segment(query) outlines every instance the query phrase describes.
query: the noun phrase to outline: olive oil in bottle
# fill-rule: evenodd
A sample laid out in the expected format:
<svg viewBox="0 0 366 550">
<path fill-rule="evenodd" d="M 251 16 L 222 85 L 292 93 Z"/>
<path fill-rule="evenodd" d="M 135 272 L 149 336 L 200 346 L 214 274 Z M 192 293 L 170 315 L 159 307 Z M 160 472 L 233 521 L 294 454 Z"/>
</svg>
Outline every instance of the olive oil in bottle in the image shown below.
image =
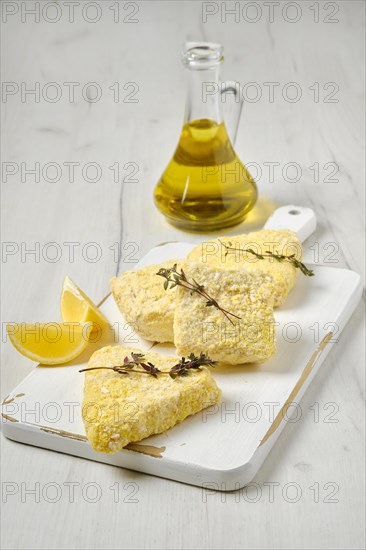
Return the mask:
<svg viewBox="0 0 366 550">
<path fill-rule="evenodd" d="M 204 231 L 218 229 L 239 223 L 252 208 L 255 203 L 257 195 L 254 181 L 235 153 L 223 122 L 219 124 L 210 119 L 199 119 L 184 124 L 176 151 L 156 187 L 154 197 L 156 205 L 171 223 L 183 229 Z"/>
</svg>

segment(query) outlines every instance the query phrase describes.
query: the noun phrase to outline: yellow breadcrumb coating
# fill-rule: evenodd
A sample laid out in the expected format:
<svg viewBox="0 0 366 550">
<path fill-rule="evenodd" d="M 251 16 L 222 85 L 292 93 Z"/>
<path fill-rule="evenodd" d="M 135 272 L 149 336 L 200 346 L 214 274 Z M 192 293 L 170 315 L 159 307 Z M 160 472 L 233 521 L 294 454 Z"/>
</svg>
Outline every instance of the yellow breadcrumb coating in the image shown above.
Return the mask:
<svg viewBox="0 0 366 550">
<path fill-rule="evenodd" d="M 84 395 L 82 406 L 82 414 L 87 437 L 94 450 L 107 453 L 116 453 L 129 443 L 139 441 L 153 434 L 162 433 L 191 415 L 195 414 L 203 409 L 219 402 L 221 393 L 209 370 L 204 366 L 197 370 L 192 370 L 185 376 L 180 376 L 173 379 L 167 375 L 160 375 L 156 378 L 150 375 L 132 373 L 127 375 L 122 375 L 110 370 L 94 370 L 85 372 Z M 124 357 L 131 357 L 131 352 L 144 353 L 139 350 L 117 346 L 107 346 L 95 352 L 89 360 L 88 367 L 111 367 L 123 364 Z M 176 357 L 166 356 L 152 352 L 145 352 L 145 360 L 149 361 L 162 371 L 167 371 L 179 361 Z"/>
<path fill-rule="evenodd" d="M 169 268 L 179 261 L 171 260 L 161 264 L 153 265 L 136 270 L 128 271 L 110 280 L 110 285 L 113 297 L 127 322 L 142 336 L 149 340 L 159 342 L 173 342 L 173 325 L 175 305 L 175 289 L 164 290 L 163 279 L 156 274 L 160 268 Z"/>
<path fill-rule="evenodd" d="M 275 307 L 279 306 L 284 303 L 289 293 L 295 284 L 298 273 L 297 269 L 287 262 L 280 263 L 273 259 L 259 259 L 249 253 L 244 253 L 237 250 L 226 253 L 226 249 L 220 242 L 238 249 L 252 248 L 255 252 L 264 253 L 269 250 L 274 253 L 285 255 L 295 254 L 297 259 L 302 260 L 302 248 L 300 240 L 294 232 L 287 230 L 265 230 L 217 239 L 205 242 L 195 247 L 187 256 L 188 261 L 199 261 L 205 264 L 229 269 L 242 268 L 252 271 L 260 269 L 273 277 L 275 284 L 275 290 L 274 303 Z"/>
<path fill-rule="evenodd" d="M 227 270 L 210 266 L 197 262 L 188 262 L 182 266 L 189 281 L 193 279 L 204 286 L 207 293 L 219 303 L 220 307 L 240 317 L 241 320 L 231 317 L 233 324 L 215 306 L 207 306 L 204 298 L 196 293 L 192 293 L 181 287 L 177 287 L 176 297 L 177 303 L 174 321 L 174 341 L 179 355 L 185 355 L 191 352 L 196 354 L 201 351 L 207 353 L 211 359 L 231 364 L 266 361 L 276 353 L 276 344 L 273 308 L 274 284 L 271 276 L 260 271 L 248 271 L 243 269 Z"/>
</svg>

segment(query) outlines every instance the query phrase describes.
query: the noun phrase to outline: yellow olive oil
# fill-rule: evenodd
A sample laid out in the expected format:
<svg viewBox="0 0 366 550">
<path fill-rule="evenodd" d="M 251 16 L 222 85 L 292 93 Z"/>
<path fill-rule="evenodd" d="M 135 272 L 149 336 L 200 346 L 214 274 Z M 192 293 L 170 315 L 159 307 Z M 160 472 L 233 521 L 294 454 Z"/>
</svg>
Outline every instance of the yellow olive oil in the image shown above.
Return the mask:
<svg viewBox="0 0 366 550">
<path fill-rule="evenodd" d="M 224 124 L 207 119 L 189 121 L 183 127 L 178 145 L 172 158 L 157 185 L 154 194 L 155 203 L 158 208 L 172 224 L 182 229 L 197 231 L 210 231 L 234 225 L 242 221 L 255 204 L 257 197 L 257 190 L 255 182 L 235 153 Z"/>
</svg>

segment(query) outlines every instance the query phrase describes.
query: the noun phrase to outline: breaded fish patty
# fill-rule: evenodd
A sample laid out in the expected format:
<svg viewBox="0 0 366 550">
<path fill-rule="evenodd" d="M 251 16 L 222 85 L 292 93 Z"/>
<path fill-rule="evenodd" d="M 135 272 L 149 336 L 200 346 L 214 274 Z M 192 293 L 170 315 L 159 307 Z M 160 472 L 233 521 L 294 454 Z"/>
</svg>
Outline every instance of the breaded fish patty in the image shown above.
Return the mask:
<svg viewBox="0 0 366 550">
<path fill-rule="evenodd" d="M 251 253 L 241 251 L 249 248 L 260 254 L 270 251 L 277 254 L 288 255 L 294 254 L 298 260 L 302 260 L 302 247 L 300 241 L 295 233 L 288 230 L 263 230 L 246 234 L 220 238 L 197 245 L 187 256 L 187 260 L 200 262 L 209 265 L 231 269 L 242 268 L 252 271 L 261 270 L 271 275 L 275 281 L 274 294 L 274 304 L 276 308 L 284 303 L 289 293 L 295 284 L 298 271 L 290 262 L 279 262 L 272 258 L 259 259 Z M 237 249 L 235 250 L 227 250 L 224 245 Z"/>
<path fill-rule="evenodd" d="M 142 336 L 148 340 L 159 342 L 174 342 L 173 327 L 175 304 L 175 289 L 164 290 L 162 278 L 156 275 L 160 268 L 169 268 L 179 261 L 171 260 L 161 264 L 148 266 L 137 270 L 128 271 L 110 280 L 112 294 L 121 312 L 128 323 Z"/>
<path fill-rule="evenodd" d="M 107 453 L 114 453 L 122 449 L 129 443 L 139 441 L 151 435 L 164 432 L 189 416 L 219 402 L 221 393 L 208 368 L 200 366 L 200 369 L 190 371 L 184 376 L 179 376 L 173 379 L 168 375 L 158 374 L 156 378 L 148 374 L 133 373 L 121 374 L 109 369 L 98 369 L 85 372 L 84 395 L 82 407 L 82 414 L 87 437 L 94 450 Z M 141 351 L 119 346 L 107 346 L 95 352 L 89 360 L 88 368 L 122 366 L 126 357 L 131 357 L 131 352 L 142 353 Z M 167 371 L 179 362 L 176 357 L 162 355 L 152 352 L 145 352 L 144 361 L 150 362 L 162 371 Z"/>
<path fill-rule="evenodd" d="M 273 309 L 274 291 L 273 278 L 265 272 L 240 269 L 230 270 L 218 268 L 197 262 L 188 262 L 182 266 L 187 279 L 203 285 L 206 292 L 217 301 L 220 307 L 241 318 L 230 317 L 231 321 L 216 307 L 207 305 L 205 299 L 200 295 L 178 286 L 176 295 L 177 305 L 174 320 L 174 341 L 178 355 L 185 355 L 191 352 L 198 354 L 201 350 L 208 354 L 211 359 L 230 364 L 267 361 L 276 353 L 276 342 Z"/>
</svg>

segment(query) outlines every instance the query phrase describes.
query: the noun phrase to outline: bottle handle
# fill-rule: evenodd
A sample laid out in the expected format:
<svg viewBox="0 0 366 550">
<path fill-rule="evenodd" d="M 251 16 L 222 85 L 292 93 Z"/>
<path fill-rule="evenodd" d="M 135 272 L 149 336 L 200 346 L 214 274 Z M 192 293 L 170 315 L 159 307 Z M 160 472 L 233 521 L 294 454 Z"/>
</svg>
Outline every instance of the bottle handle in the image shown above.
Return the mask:
<svg viewBox="0 0 366 550">
<path fill-rule="evenodd" d="M 222 82 L 220 87 L 221 103 L 226 103 L 226 94 L 233 94 L 235 101 L 234 106 L 232 101 L 230 107 L 225 109 L 224 118 L 225 124 L 230 138 L 234 147 L 236 140 L 244 101 L 243 96 L 241 92 L 241 87 L 239 83 L 235 81 L 226 81 Z"/>
</svg>

